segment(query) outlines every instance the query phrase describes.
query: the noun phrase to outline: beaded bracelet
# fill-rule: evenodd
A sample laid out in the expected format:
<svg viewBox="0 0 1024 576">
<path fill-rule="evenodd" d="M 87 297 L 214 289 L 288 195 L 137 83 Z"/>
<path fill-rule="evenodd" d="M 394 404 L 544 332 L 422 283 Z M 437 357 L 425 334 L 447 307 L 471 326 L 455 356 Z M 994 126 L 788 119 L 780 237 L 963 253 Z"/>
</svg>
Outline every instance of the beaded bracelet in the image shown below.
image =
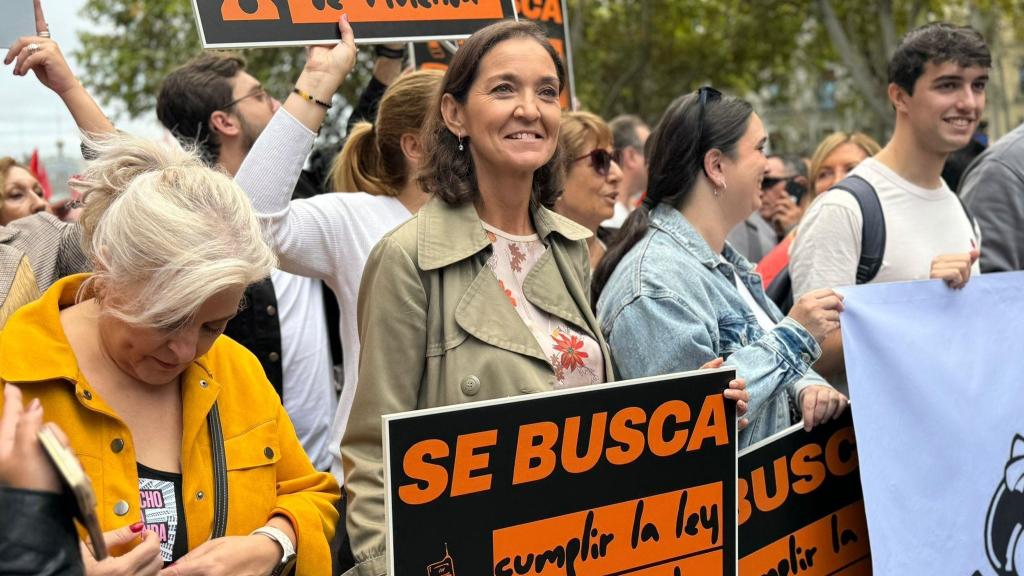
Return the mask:
<svg viewBox="0 0 1024 576">
<path fill-rule="evenodd" d="M 293 88 L 293 92 L 303 98 L 310 102 L 314 103 L 326 109 L 330 109 L 332 107 L 332 103 L 324 102 L 316 98 L 312 95 L 297 87 Z"/>
</svg>

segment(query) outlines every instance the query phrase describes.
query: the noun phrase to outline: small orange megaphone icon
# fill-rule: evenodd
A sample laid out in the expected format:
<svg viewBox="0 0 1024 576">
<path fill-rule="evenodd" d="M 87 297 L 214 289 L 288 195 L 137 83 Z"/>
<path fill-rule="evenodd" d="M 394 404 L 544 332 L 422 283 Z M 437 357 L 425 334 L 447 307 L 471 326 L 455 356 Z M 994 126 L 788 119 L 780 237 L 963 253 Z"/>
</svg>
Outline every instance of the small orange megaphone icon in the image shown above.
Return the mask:
<svg viewBox="0 0 1024 576">
<path fill-rule="evenodd" d="M 443 559 L 438 562 L 428 565 L 427 570 L 427 576 L 455 576 L 453 559 L 451 557 L 448 551 L 447 544 L 445 544 L 445 554 Z"/>
<path fill-rule="evenodd" d="M 280 20 L 280 14 L 273 0 L 223 0 L 221 11 L 221 16 L 223 21 L 244 21 L 267 20 Z"/>
</svg>

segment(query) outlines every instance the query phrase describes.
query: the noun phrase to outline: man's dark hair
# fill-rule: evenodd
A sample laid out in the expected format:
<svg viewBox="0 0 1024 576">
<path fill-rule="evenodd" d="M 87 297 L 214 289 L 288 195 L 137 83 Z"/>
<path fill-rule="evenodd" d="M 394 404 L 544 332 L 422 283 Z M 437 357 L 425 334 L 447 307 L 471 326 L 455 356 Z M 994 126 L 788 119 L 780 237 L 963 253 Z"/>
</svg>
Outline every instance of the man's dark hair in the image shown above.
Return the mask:
<svg viewBox="0 0 1024 576">
<path fill-rule="evenodd" d="M 962 67 L 978 66 L 986 68 L 991 67 L 991 55 L 985 40 L 978 31 L 970 27 L 955 26 L 949 23 L 939 22 L 925 25 L 909 32 L 902 38 L 889 62 L 888 69 L 888 80 L 912 95 L 916 81 L 923 73 L 927 62 L 938 63 L 953 62 Z"/>
<path fill-rule="evenodd" d="M 644 147 L 638 136 L 638 132 L 639 128 L 648 126 L 640 117 L 634 115 L 619 115 L 608 124 L 612 132 L 613 142 L 613 147 L 617 150 L 623 150 L 631 147 L 641 152 L 644 152 Z"/>
<path fill-rule="evenodd" d="M 162 124 L 183 144 L 196 146 L 205 161 L 212 165 L 219 157 L 221 144 L 218 136 L 210 130 L 209 121 L 212 113 L 223 108 L 232 101 L 233 89 L 230 80 L 243 71 L 247 62 L 238 54 L 205 52 L 170 73 L 164 80 L 157 98 L 157 115 Z"/>
</svg>

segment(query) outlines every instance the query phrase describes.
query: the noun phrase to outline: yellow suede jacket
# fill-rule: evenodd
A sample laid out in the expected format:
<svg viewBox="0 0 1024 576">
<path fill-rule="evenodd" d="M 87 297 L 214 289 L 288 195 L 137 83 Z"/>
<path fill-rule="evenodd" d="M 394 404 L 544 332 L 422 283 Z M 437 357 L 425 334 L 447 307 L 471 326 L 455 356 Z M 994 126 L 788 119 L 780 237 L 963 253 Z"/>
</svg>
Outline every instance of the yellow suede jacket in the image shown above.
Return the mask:
<svg viewBox="0 0 1024 576">
<path fill-rule="evenodd" d="M 262 526 L 276 513 L 289 518 L 297 533 L 297 575 L 318 575 L 331 573 L 330 545 L 338 518 L 335 506 L 341 493 L 333 475 L 316 471 L 299 443 L 294 428 L 255 356 L 228 337 L 220 336 L 208 353 L 195 361 L 182 376 L 183 434 L 181 445 L 182 490 L 190 551 L 206 541 L 211 533 L 214 519 L 214 484 L 211 442 L 205 418 L 216 400 L 219 408 L 228 470 L 228 510 L 227 535 L 245 535 Z M 65 277 L 51 286 L 40 299 L 17 310 L 0 333 L 0 381 L 19 385 L 27 399 L 39 397 L 43 405 L 46 419 L 60 424 L 96 490 L 100 523 L 104 531 L 141 521 L 136 460 L 131 431 L 83 377 L 60 324 L 60 310 L 73 304 L 77 290 L 88 274 Z"/>
</svg>

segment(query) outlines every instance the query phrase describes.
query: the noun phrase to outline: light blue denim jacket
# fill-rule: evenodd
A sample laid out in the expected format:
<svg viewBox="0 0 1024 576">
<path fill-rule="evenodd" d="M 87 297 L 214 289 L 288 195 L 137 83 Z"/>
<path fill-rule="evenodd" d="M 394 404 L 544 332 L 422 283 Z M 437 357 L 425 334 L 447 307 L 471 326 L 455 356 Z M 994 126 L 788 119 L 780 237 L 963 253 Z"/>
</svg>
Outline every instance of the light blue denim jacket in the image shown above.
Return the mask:
<svg viewBox="0 0 1024 576">
<path fill-rule="evenodd" d="M 753 272 L 753 265 L 727 244 L 721 256 L 733 266 L 724 263 L 679 211 L 662 203 L 651 213 L 651 225 L 645 236 L 627 253 L 615 269 L 599 299 L 596 309 L 620 380 L 692 370 L 717 357 L 726 357 L 726 365 L 737 367 L 738 376 L 745 378 L 750 396 L 748 417 L 751 423 L 739 436 L 741 449 L 791 425 L 790 405 L 807 385 L 829 385 L 809 367 L 822 353 L 818 344 L 803 326 L 782 314 L 765 295 L 760 276 Z M 772 331 L 764 331 L 734 283 L 734 271 L 777 325 Z"/>
</svg>

